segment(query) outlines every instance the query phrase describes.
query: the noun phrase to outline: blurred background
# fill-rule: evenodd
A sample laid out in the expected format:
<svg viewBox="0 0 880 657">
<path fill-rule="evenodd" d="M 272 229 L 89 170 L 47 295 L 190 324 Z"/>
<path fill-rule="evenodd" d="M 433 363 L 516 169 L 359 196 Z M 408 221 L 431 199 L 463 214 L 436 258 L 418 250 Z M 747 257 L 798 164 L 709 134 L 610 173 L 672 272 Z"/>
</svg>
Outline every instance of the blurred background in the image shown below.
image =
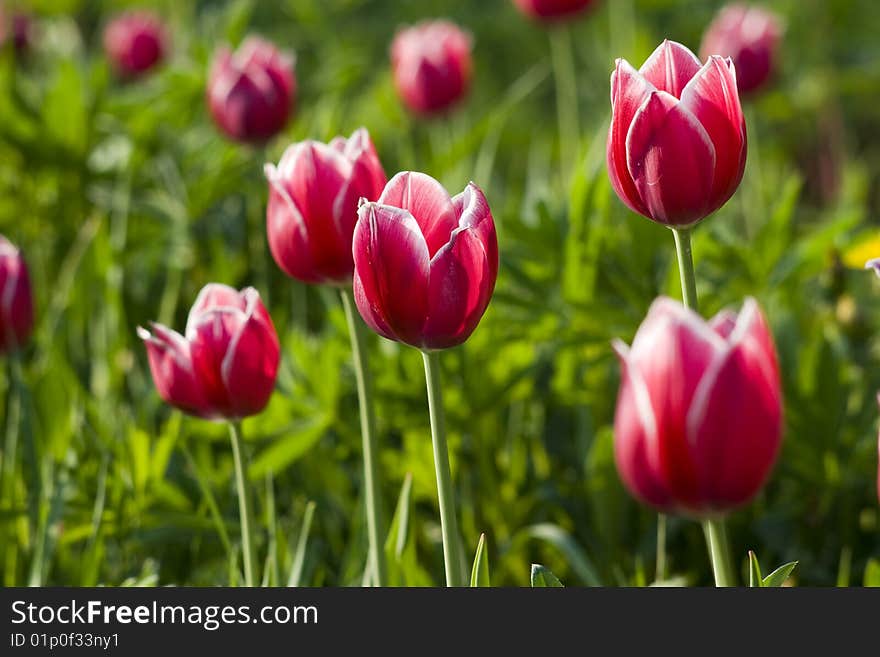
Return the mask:
<svg viewBox="0 0 880 657">
<path fill-rule="evenodd" d="M 558 135 L 552 29 L 525 19 L 508 0 L 253 0 L 140 3 L 166 20 L 171 38 L 168 60 L 153 75 L 129 83 L 114 79 L 101 47 L 102 29 L 111 16 L 134 5 L 123 1 L 48 0 L 4 4 L 33 14 L 33 45 L 25 56 L 6 46 L 0 56 L 0 232 L 24 249 L 37 298 L 38 328 L 24 355 L 24 462 L 0 510 L 3 584 L 226 584 L 235 568 L 238 524 L 227 428 L 172 412 L 156 394 L 136 327 L 154 318 L 181 330 L 198 289 L 210 281 L 258 287 L 281 335 L 283 355 L 277 391 L 265 413 L 244 423 L 258 523 L 257 547 L 270 584 L 285 584 L 299 557 L 303 585 L 360 585 L 366 557 L 357 399 L 344 316 L 334 291 L 292 282 L 277 268 L 266 247 L 264 161 L 277 161 L 288 143 L 307 138 L 324 140 L 368 126 L 389 176 L 400 169 L 425 170 L 456 192 L 472 179 L 484 189 L 498 225 L 502 262 L 494 301 L 469 343 L 443 355 L 450 443 L 466 554 L 486 535 L 492 584 L 528 585 L 530 563 L 544 563 L 566 584 L 644 585 L 653 581 L 657 515 L 634 501 L 620 485 L 612 454 L 612 422 L 619 372 L 609 341 L 631 338 L 652 300 L 661 293 L 681 298 L 669 231 L 629 212 L 612 192 L 605 168 L 610 73 L 618 56 L 638 66 L 665 37 L 698 49 L 702 32 L 723 3 L 700 0 L 609 0 L 566 27 L 574 51 L 580 136 L 574 166 L 563 166 Z M 877 393 L 880 388 L 880 280 L 862 269 L 866 259 L 880 255 L 880 16 L 874 0 L 765 0 L 787 23 L 777 78 L 762 94 L 745 102 L 750 151 L 743 185 L 729 203 L 696 230 L 694 244 L 701 309 L 705 316 L 755 295 L 767 313 L 780 352 L 786 404 L 784 449 L 771 481 L 755 503 L 730 518 L 731 544 L 741 569 L 751 548 L 765 568 L 796 559 L 799 585 L 880 584 L 880 524 L 877 495 Z M 386 518 L 397 510 L 389 544 L 395 583 L 442 583 L 442 554 L 422 364 L 417 351 L 370 336 L 370 358 L 376 382 Z M 213 50 L 255 32 L 297 55 L 297 114 L 265 149 L 236 145 L 221 137 L 205 110 L 205 81 Z M 451 116 L 431 121 L 415 120 L 398 102 L 391 79 L 387 49 L 398 27 L 432 16 L 451 18 L 473 34 L 475 66 L 472 94 Z M 668 527 L 669 572 L 678 582 L 707 585 L 712 579 L 700 526 L 674 517 Z M 2 374 L 0 399 L 8 394 L 9 376 Z"/>
</svg>

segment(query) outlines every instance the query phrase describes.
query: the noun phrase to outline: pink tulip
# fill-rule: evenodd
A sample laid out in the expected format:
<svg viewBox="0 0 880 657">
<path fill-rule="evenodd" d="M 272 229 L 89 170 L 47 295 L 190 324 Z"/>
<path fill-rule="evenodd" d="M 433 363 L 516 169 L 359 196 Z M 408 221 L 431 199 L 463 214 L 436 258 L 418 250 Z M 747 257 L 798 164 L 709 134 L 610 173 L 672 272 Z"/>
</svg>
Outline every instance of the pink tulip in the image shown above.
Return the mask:
<svg viewBox="0 0 880 657">
<path fill-rule="evenodd" d="M 420 23 L 402 30 L 395 36 L 391 48 L 391 59 L 395 86 L 400 97 L 410 110 L 422 116 L 443 113 L 463 98 L 468 92 L 472 76 L 471 37 L 456 25 L 448 21 L 435 20 Z"/>
<path fill-rule="evenodd" d="M 387 179 L 367 130 L 361 127 L 348 139 L 337 137 L 328 144 L 312 141 L 297 142 L 286 149 L 277 167 L 269 162 L 264 167 L 270 190 L 267 212 L 267 229 L 269 246 L 275 260 L 286 274 L 307 283 L 351 284 L 353 269 L 352 240 L 360 199 L 376 200 L 385 186 Z"/>
<path fill-rule="evenodd" d="M 609 175 L 615 191 L 627 206 L 653 220 L 671 227 L 682 228 L 695 224 L 723 205 L 732 195 L 741 181 L 746 161 L 746 129 L 738 95 L 734 67 L 730 60 L 712 55 L 704 66 L 686 47 L 671 41 L 664 41 L 638 71 L 623 59 L 618 59 L 611 80 L 612 117 L 607 142 L 607 160 Z"/>
<path fill-rule="evenodd" d="M 192 415 L 212 419 L 238 419 L 259 413 L 267 404 L 274 387 L 280 356 L 279 340 L 270 317 L 254 287 L 239 291 L 221 284 L 209 284 L 203 288 L 189 314 L 185 337 L 161 324 L 151 323 L 152 332 L 139 327 L 138 335 L 146 344 L 152 375 L 159 394 L 168 403 Z"/>
<path fill-rule="evenodd" d="M 130 12 L 119 15 L 109 22 L 105 29 L 103 38 L 105 52 L 117 74 L 122 77 L 131 78 L 146 73 L 162 61 L 167 51 L 167 35 L 159 18 L 149 12 Z"/>
<path fill-rule="evenodd" d="M 296 87 L 293 56 L 278 51 L 272 43 L 256 37 L 249 37 L 234 54 L 226 47 L 220 48 L 214 58 L 209 76 L 207 98 L 210 112 L 217 126 L 229 137 L 242 142 L 263 143 L 283 129 L 295 105 Z"/>
<path fill-rule="evenodd" d="M 33 38 L 33 21 L 29 15 L 22 12 L 8 13 L 0 6 L 0 46 L 6 43 L 11 34 L 13 46 L 16 52 L 20 55 L 25 54 L 30 48 Z"/>
<path fill-rule="evenodd" d="M 453 199 L 436 180 L 422 173 L 403 172 L 393 176 L 376 203 L 364 202 L 359 209 L 359 220 L 354 231 L 354 295 L 357 306 L 366 323 L 382 336 L 426 350 L 447 348 L 463 343 L 477 326 L 491 299 L 498 271 L 498 247 L 493 218 L 483 192 L 472 182 Z"/>
<path fill-rule="evenodd" d="M 536 20 L 553 21 L 570 18 L 586 10 L 596 4 L 596 0 L 514 0 L 514 3 L 522 13 Z"/>
<path fill-rule="evenodd" d="M 19 250 L 0 234 L 0 354 L 10 353 L 25 343 L 31 334 L 34 323 L 33 298 L 27 266 Z"/>
<path fill-rule="evenodd" d="M 746 94 L 761 88 L 770 78 L 774 72 L 778 49 L 783 33 L 782 23 L 778 16 L 760 7 L 751 7 L 741 4 L 732 4 L 723 8 L 707 29 L 701 47 L 701 56 L 706 58 L 713 54 L 731 58 L 736 68 L 738 87 L 741 93 Z"/>
<path fill-rule="evenodd" d="M 738 315 L 726 310 L 707 322 L 668 297 L 656 300 L 637 333 L 631 348 L 618 341 L 614 343 L 623 367 L 615 420 L 615 458 L 622 480 L 637 499 L 663 510 L 700 517 L 725 512 L 746 503 L 762 488 L 777 457 L 781 441 L 782 405 L 778 367 L 772 336 L 757 303 L 749 298 Z"/>
</svg>

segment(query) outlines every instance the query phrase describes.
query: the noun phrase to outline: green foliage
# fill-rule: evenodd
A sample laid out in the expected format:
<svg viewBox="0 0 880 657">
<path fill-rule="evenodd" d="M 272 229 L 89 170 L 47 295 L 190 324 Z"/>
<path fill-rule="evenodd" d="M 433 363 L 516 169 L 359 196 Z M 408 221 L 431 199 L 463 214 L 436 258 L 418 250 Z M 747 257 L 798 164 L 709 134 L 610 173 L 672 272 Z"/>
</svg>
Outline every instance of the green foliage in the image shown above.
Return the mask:
<svg viewBox="0 0 880 657">
<path fill-rule="evenodd" d="M 548 587 L 563 587 L 563 585 L 557 577 L 547 568 L 539 564 L 532 564 L 531 573 L 531 588 Z"/>
<path fill-rule="evenodd" d="M 267 190 L 261 167 L 293 141 L 370 129 L 387 171 L 424 170 L 457 192 L 472 178 L 485 191 L 498 226 L 502 264 L 490 309 L 467 345 L 442 354 L 452 467 L 460 506 L 462 546 L 474 546 L 485 531 L 481 565 L 491 560 L 493 585 L 536 585 L 526 565 L 544 562 L 569 585 L 643 585 L 653 571 L 655 515 L 624 492 L 614 467 L 612 426 L 619 369 L 608 343 L 614 336 L 629 341 L 656 295 L 680 296 L 670 233 L 625 209 L 613 193 L 603 164 L 610 72 L 616 56 L 638 65 L 665 36 L 697 48 L 701 31 L 721 2 L 683 4 L 674 0 L 614 0 L 572 26 L 581 132 L 575 169 L 562 172 L 548 34 L 503 2 L 338 0 L 152 3 L 171 22 L 172 60 L 154 75 L 128 84 L 112 78 L 100 49 L 100 30 L 109 15 L 129 2 L 35 2 L 44 36 L 30 57 L 17 61 L 10 48 L 0 52 L 0 232 L 24 248 L 37 298 L 38 328 L 21 361 L 25 393 L 16 398 L 11 371 L 0 374 L 1 423 L 19 429 L 19 468 L 0 485 L 0 566 L 4 585 L 216 585 L 237 581 L 241 565 L 232 460 L 225 427 L 174 413 L 158 399 L 135 327 L 155 318 L 181 329 L 198 289 L 210 280 L 260 289 L 282 339 L 283 360 L 276 393 L 265 413 L 244 423 L 260 570 L 268 584 L 359 585 L 364 581 L 367 545 L 362 493 L 357 399 L 344 317 L 335 293 L 286 279 L 268 255 L 263 230 Z M 798 560 L 799 585 L 834 585 L 841 553 L 865 584 L 878 583 L 877 392 L 880 388 L 880 283 L 856 261 L 879 232 L 880 118 L 876 110 L 877 13 L 871 0 L 770 1 L 788 22 L 780 76 L 765 93 L 746 102 L 750 154 L 742 186 L 732 200 L 693 234 L 698 286 L 705 315 L 754 295 L 765 309 L 778 344 L 785 399 L 785 442 L 778 466 L 758 500 L 729 519 L 731 546 L 757 545 L 769 564 Z M 421 358 L 413 350 L 370 336 L 369 358 L 375 380 L 389 575 L 394 585 L 429 585 L 443 582 L 441 542 Z M 215 131 L 204 107 L 204 80 L 215 44 L 239 40 L 255 31 L 297 52 L 298 114 L 265 150 L 230 144 Z M 420 122 L 400 108 L 388 72 L 388 45 L 397 25 L 443 14 L 467 26 L 475 40 L 475 88 L 463 107 L 443 120 Z M 708 584 L 712 576 L 698 524 L 671 517 L 668 528 L 669 582 Z M 755 581 L 781 583 L 791 571 L 759 577 Z M 544 585 L 559 581 L 546 568 L 536 567 Z"/>
</svg>

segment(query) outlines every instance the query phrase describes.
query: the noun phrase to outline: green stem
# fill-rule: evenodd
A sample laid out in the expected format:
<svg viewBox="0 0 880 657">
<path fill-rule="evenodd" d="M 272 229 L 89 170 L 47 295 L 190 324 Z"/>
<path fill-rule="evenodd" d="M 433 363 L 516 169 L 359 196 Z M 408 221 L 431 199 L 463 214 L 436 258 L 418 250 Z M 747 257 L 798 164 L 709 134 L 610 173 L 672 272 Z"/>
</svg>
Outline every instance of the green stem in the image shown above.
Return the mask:
<svg viewBox="0 0 880 657">
<path fill-rule="evenodd" d="M 438 352 L 423 352 L 429 408 L 435 466 L 436 473 L 447 586 L 454 587 L 467 586 L 459 552 L 459 535 L 457 522 L 454 490 L 450 468 L 446 435 L 442 396 L 441 372 Z"/>
<path fill-rule="evenodd" d="M 656 553 L 655 576 L 655 581 L 660 582 L 666 580 L 666 537 L 667 515 L 660 513 L 657 519 L 657 540 Z"/>
<path fill-rule="evenodd" d="M 704 519 L 703 524 L 714 572 L 716 587 L 724 587 L 735 586 L 735 580 L 729 556 L 728 542 L 724 518 Z"/>
<path fill-rule="evenodd" d="M 697 298 L 696 283 L 692 250 L 690 229 L 676 229 L 672 228 L 675 241 L 681 284 L 684 306 L 697 312 Z"/>
<path fill-rule="evenodd" d="M 238 497 L 242 547 L 244 566 L 245 587 L 254 587 L 254 567 L 252 543 L 250 528 L 250 512 L 246 487 L 244 461 L 242 451 L 242 433 L 241 420 L 229 422 L 235 469 L 236 485 Z"/>
<path fill-rule="evenodd" d="M 367 519 L 370 562 L 373 574 L 372 583 L 376 586 L 385 586 L 387 582 L 387 569 L 381 534 L 383 527 L 382 507 L 378 473 L 378 457 L 372 389 L 372 383 L 367 358 L 364 325 L 356 313 L 351 288 L 342 288 L 340 293 L 348 324 L 358 392 L 361 428 L 364 474 L 364 491 Z"/>
<path fill-rule="evenodd" d="M 575 165 L 579 141 L 579 119 L 577 89 L 577 82 L 575 73 L 574 52 L 570 32 L 567 25 L 559 25 L 550 30 L 550 40 L 551 56 L 555 80 L 558 124 L 560 147 L 560 156 L 563 174 L 563 180 L 567 181 L 569 176 Z"/>
<path fill-rule="evenodd" d="M 14 352 L 8 358 L 7 397 L 7 413 L 6 434 L 4 442 L 2 466 L 0 470 L 0 507 L 9 512 L 9 518 L 4 521 L 0 544 L 3 548 L 4 586 L 14 586 L 16 582 L 15 564 L 16 560 L 15 516 L 14 511 L 17 455 L 21 424 L 22 398 L 17 358 Z"/>
</svg>

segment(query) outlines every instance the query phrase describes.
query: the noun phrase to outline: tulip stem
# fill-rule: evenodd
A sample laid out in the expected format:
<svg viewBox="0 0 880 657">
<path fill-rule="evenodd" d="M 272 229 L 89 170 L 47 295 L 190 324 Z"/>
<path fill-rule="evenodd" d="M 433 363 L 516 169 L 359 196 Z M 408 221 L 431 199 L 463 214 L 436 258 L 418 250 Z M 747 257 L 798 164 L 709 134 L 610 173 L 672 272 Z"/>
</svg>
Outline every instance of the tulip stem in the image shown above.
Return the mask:
<svg viewBox="0 0 880 657">
<path fill-rule="evenodd" d="M 716 587 L 726 587 L 735 586 L 735 580 L 730 561 L 727 535 L 724 518 L 711 518 L 703 521 L 704 528 L 714 572 Z"/>
<path fill-rule="evenodd" d="M 555 82 L 558 125 L 560 148 L 560 157 L 564 182 L 567 182 L 576 163 L 579 140 L 579 126 L 577 84 L 575 72 L 574 51 L 569 28 L 565 25 L 559 25 L 550 30 L 550 49 Z"/>
<path fill-rule="evenodd" d="M 245 587 L 254 587 L 254 568 L 252 544 L 252 539 L 250 531 L 250 512 L 246 487 L 244 461 L 242 450 L 242 429 L 241 420 L 229 422 L 235 469 L 236 485 L 238 497 L 244 571 Z"/>
<path fill-rule="evenodd" d="M 439 504 L 446 579 L 448 587 L 461 587 L 466 585 L 462 568 L 462 560 L 459 554 L 459 535 L 456 512 L 455 497 L 449 461 L 442 396 L 441 372 L 438 352 L 423 352 L 427 389 Z"/>
<path fill-rule="evenodd" d="M 655 582 L 663 582 L 666 578 L 666 539 L 667 517 L 665 514 L 659 513 L 657 519 L 657 542 L 656 549 Z"/>
<path fill-rule="evenodd" d="M 17 353 L 9 355 L 7 384 L 6 431 L 0 471 L 0 506 L 9 511 L 15 507 L 17 451 L 21 428 L 22 404 L 21 380 Z M 16 568 L 17 546 L 14 535 L 14 522 L 11 515 L 4 523 L 0 544 L 3 548 L 3 568 L 4 572 L 3 585 L 7 587 L 14 586 L 16 582 Z"/>
<path fill-rule="evenodd" d="M 357 315 L 351 288 L 342 288 L 340 292 L 348 323 L 359 401 L 364 473 L 364 489 L 369 545 L 369 559 L 373 576 L 371 581 L 374 586 L 387 586 L 387 566 L 380 532 L 383 527 L 382 507 L 378 473 L 378 451 L 377 447 L 371 378 L 367 360 L 364 325 Z"/>
<path fill-rule="evenodd" d="M 680 276 L 683 301 L 685 307 L 697 312 L 697 297 L 696 282 L 692 250 L 690 229 L 677 229 L 673 228 L 672 231 L 674 235 Z"/>
</svg>

